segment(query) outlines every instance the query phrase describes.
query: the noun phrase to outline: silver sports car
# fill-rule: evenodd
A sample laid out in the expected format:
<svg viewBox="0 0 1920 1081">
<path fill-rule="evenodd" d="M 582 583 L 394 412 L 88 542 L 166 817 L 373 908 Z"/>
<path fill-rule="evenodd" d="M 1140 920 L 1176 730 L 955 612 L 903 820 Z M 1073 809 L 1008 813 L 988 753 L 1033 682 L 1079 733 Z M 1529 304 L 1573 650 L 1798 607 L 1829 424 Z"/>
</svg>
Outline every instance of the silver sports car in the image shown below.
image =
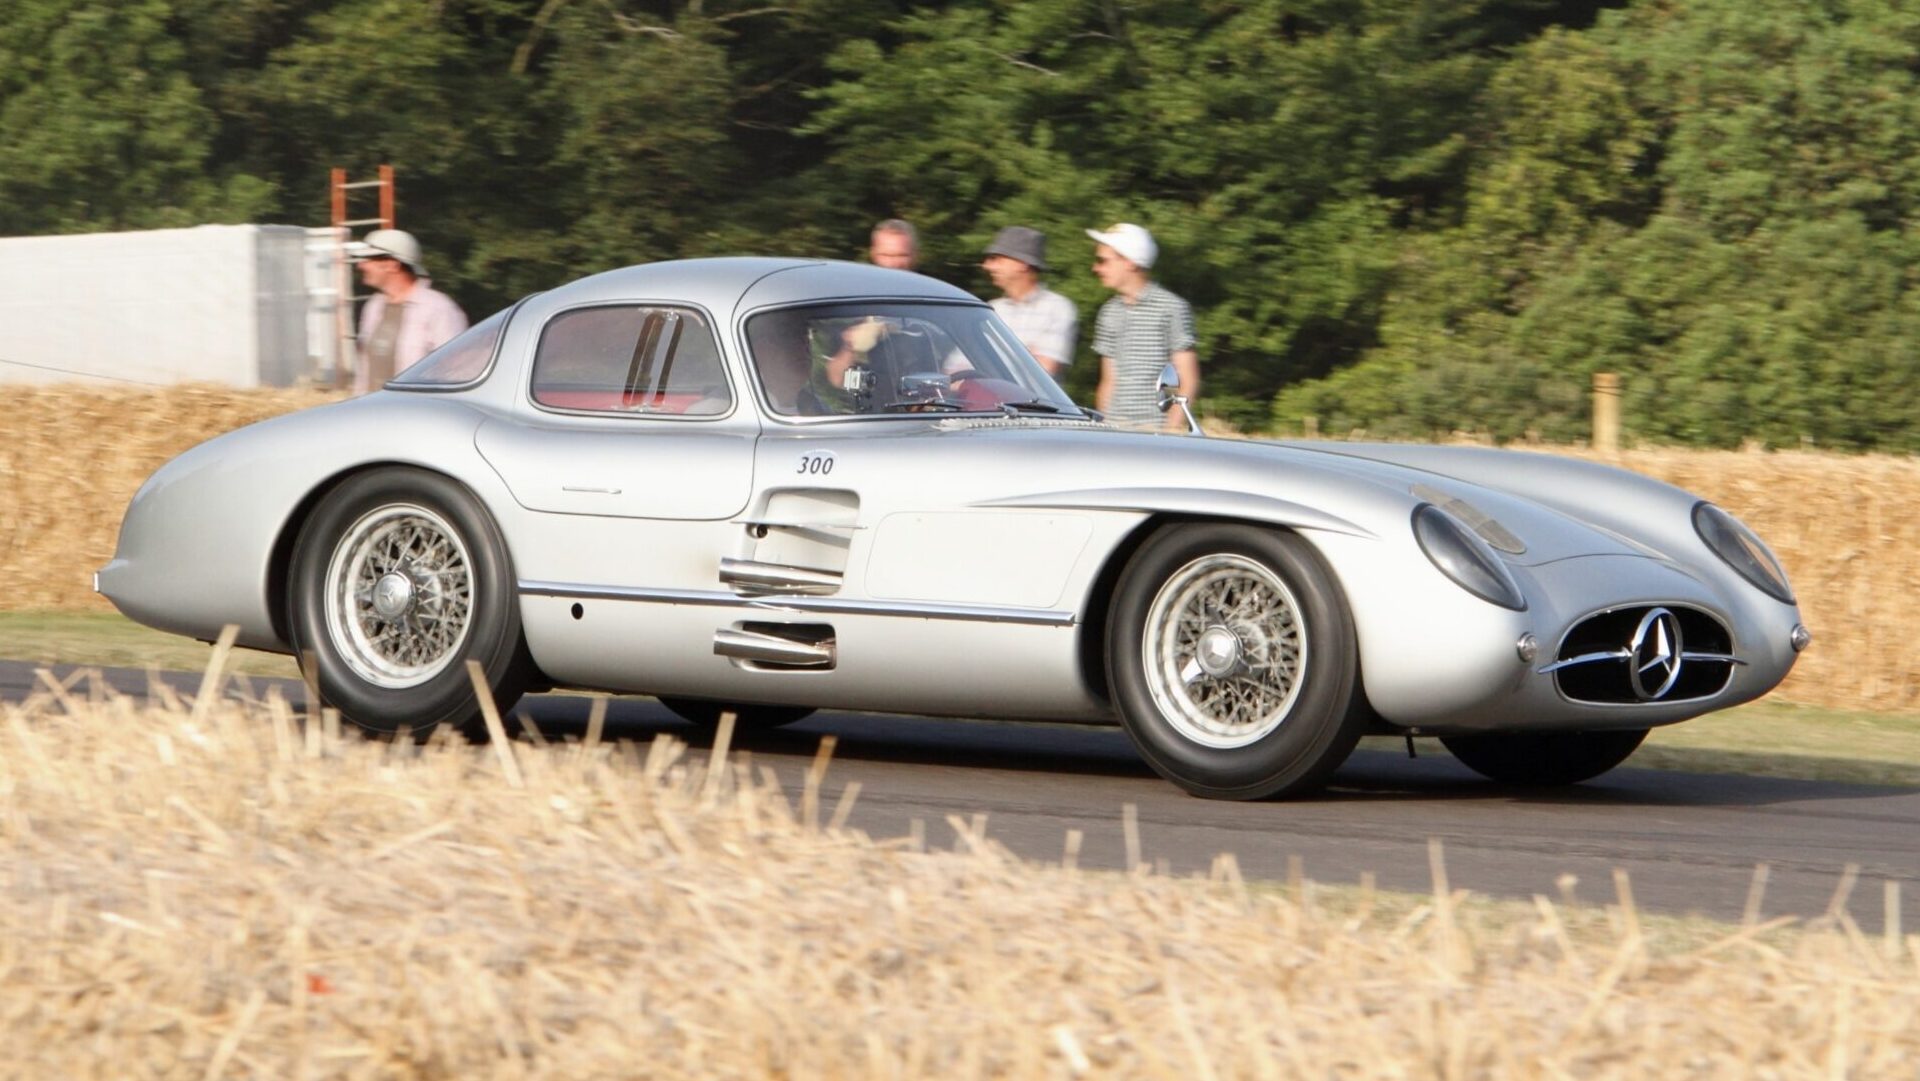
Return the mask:
<svg viewBox="0 0 1920 1081">
<path fill-rule="evenodd" d="M 1195 795 L 1251 799 L 1304 789 L 1328 777 L 1366 732 L 1438 737 L 1467 766 L 1503 782 L 1555 785 L 1589 779 L 1626 759 L 1650 729 L 1759 697 L 1782 680 L 1809 639 L 1782 567 L 1760 539 L 1727 512 L 1667 484 L 1591 463 L 1486 448 L 1219 440 L 1122 430 L 1068 400 L 987 306 L 960 290 L 915 274 L 821 260 L 734 258 L 645 265 L 603 273 L 530 297 L 478 324 L 370 396 L 273 419 L 204 443 L 160 469 L 134 497 L 97 588 L 136 621 L 206 640 L 237 623 L 241 645 L 312 656 L 323 699 L 369 730 L 420 732 L 473 722 L 479 707 L 466 662 L 478 662 L 503 708 L 531 688 L 559 685 L 655 695 L 688 720 L 771 727 L 823 709 L 1120 724 L 1155 770 Z"/>
</svg>

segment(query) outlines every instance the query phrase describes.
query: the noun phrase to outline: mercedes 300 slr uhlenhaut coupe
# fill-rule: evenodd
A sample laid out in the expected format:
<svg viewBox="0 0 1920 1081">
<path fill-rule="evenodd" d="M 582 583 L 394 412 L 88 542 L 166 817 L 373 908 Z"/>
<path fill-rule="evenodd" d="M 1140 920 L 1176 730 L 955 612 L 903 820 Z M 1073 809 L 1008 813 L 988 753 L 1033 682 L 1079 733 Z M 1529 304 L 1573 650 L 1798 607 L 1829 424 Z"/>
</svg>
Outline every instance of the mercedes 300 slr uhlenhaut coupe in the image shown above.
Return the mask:
<svg viewBox="0 0 1920 1081">
<path fill-rule="evenodd" d="M 1156 771 L 1199 796 L 1258 799 L 1324 781 L 1367 731 L 1437 737 L 1467 766 L 1503 782 L 1556 785 L 1588 779 L 1624 761 L 1651 728 L 1759 697 L 1782 680 L 1809 639 L 1784 572 L 1765 544 L 1724 510 L 1667 484 L 1593 463 L 1477 447 L 1237 441 L 1120 430 L 1067 399 L 986 305 L 957 289 L 915 274 L 820 260 L 734 258 L 645 265 L 603 273 L 530 297 L 478 324 L 370 396 L 273 419 L 204 443 L 159 470 L 135 496 L 97 588 L 136 621 L 207 640 L 236 623 L 243 646 L 314 656 L 321 697 L 363 727 L 385 731 L 471 724 L 479 709 L 466 661 L 477 661 L 503 707 L 531 688 L 555 685 L 652 694 L 695 723 L 733 709 L 742 727 L 787 724 L 819 709 L 1120 724 Z"/>
</svg>

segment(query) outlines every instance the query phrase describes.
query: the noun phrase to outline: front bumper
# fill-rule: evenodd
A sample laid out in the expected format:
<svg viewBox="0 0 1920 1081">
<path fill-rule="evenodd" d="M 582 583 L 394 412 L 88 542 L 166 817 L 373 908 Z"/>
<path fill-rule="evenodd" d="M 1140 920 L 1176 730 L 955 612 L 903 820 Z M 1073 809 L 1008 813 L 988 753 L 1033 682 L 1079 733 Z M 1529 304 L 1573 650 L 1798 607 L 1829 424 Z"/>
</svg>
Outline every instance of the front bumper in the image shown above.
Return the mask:
<svg viewBox="0 0 1920 1081">
<path fill-rule="evenodd" d="M 1434 641 L 1428 649 L 1404 653 L 1386 672 L 1367 671 L 1368 698 L 1384 721 L 1410 734 L 1441 735 L 1506 730 L 1585 730 L 1643 728 L 1673 723 L 1760 697 L 1784 680 L 1808 637 L 1797 610 L 1749 589 L 1738 593 L 1698 579 L 1661 560 L 1607 554 L 1513 569 L 1523 578 L 1531 607 L 1500 626 Z M 1653 611 L 1681 612 L 1696 635 L 1696 648 L 1667 651 L 1679 655 L 1677 675 L 1657 639 L 1674 626 L 1643 617 Z M 1565 678 L 1567 657 L 1633 650 L 1640 648 L 1633 658 L 1595 662 L 1580 680 Z M 1526 661 L 1516 643 L 1532 634 L 1536 656 Z M 1722 640 L 1703 630 L 1709 621 L 1725 629 Z M 1589 640 L 1595 635 L 1619 637 L 1617 644 Z M 1642 670 L 1638 688 L 1628 673 Z"/>
</svg>

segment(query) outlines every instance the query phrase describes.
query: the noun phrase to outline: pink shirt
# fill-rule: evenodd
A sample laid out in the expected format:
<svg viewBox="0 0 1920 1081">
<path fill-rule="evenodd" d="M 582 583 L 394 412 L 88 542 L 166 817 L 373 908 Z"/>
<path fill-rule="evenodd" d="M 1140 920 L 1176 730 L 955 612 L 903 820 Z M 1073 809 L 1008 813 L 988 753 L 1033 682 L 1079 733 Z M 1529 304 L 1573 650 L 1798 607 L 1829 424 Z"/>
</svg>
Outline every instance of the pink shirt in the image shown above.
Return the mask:
<svg viewBox="0 0 1920 1081">
<path fill-rule="evenodd" d="M 401 314 L 401 326 L 395 343 L 394 370 L 396 375 L 466 329 L 469 322 L 455 301 L 422 280 L 416 282 Z M 358 341 L 363 351 L 382 318 L 388 301 L 384 293 L 376 293 L 362 305 L 359 322 Z M 370 386 L 366 364 L 356 364 L 354 392 L 363 393 L 376 388 Z"/>
</svg>

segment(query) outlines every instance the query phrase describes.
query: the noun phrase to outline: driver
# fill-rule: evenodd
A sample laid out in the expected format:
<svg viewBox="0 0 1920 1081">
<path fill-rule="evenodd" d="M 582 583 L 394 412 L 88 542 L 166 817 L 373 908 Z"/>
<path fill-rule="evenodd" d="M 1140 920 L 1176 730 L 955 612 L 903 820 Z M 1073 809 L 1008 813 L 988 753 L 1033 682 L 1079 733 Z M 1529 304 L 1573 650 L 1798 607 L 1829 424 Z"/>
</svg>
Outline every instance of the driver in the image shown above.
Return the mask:
<svg viewBox="0 0 1920 1081">
<path fill-rule="evenodd" d="M 847 373 L 865 360 L 877 343 L 886 337 L 889 327 L 874 316 L 847 325 L 840 331 L 838 348 L 831 355 L 822 355 L 816 325 L 799 312 L 773 312 L 754 321 L 750 336 L 755 362 L 772 409 L 787 415 L 816 416 L 858 412 L 857 396 L 846 388 Z"/>
<path fill-rule="evenodd" d="M 749 335 L 756 367 L 770 406 L 776 412 L 789 415 L 822 415 L 829 412 L 808 385 L 814 367 L 807 320 L 799 312 L 774 312 L 756 319 L 751 326 Z"/>
</svg>

